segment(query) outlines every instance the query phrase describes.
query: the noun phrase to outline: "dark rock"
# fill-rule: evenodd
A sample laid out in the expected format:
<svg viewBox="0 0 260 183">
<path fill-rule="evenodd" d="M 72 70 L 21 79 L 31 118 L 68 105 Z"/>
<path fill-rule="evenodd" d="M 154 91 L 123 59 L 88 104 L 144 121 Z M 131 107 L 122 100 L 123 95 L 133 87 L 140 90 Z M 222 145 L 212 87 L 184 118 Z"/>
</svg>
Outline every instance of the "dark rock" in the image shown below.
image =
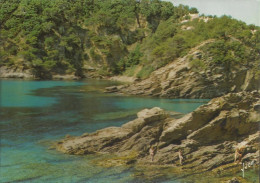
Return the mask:
<svg viewBox="0 0 260 183">
<path fill-rule="evenodd" d="M 111 93 L 118 92 L 118 90 L 117 86 L 113 86 L 109 87 L 106 87 L 105 90 L 106 93 Z"/>
<path fill-rule="evenodd" d="M 260 103 L 258 103 L 254 105 L 254 110 L 260 112 Z"/>
<path fill-rule="evenodd" d="M 229 181 L 226 183 L 240 183 L 237 178 L 233 177 L 235 178 L 233 178 Z"/>
</svg>

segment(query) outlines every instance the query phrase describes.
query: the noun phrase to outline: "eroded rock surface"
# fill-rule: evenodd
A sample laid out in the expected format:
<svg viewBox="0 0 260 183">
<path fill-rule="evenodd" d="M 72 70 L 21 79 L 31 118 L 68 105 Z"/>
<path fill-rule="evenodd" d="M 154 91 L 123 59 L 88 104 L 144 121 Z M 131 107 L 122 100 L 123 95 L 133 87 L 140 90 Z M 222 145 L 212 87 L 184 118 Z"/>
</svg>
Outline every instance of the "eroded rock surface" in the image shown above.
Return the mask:
<svg viewBox="0 0 260 183">
<path fill-rule="evenodd" d="M 125 124 L 120 127 L 113 127 L 102 129 L 90 134 L 85 134 L 79 137 L 69 137 L 57 143 L 57 149 L 65 153 L 74 154 L 109 153 L 120 156 L 136 152 L 135 161 L 140 164 L 154 164 L 163 165 L 172 164 L 179 165 L 179 160 L 178 151 L 181 150 L 184 158 L 183 165 L 183 169 L 204 170 L 209 170 L 233 162 L 234 158 L 235 149 L 243 144 L 245 148 L 242 161 L 259 158 L 259 135 L 260 115 L 258 106 L 260 99 L 260 93 L 256 92 L 249 92 L 231 93 L 221 97 L 212 100 L 207 104 L 186 115 L 179 119 L 170 118 L 168 113 L 159 108 L 145 109 L 139 112 L 136 119 Z M 149 154 L 150 146 L 156 146 L 156 151 L 153 163 Z"/>
</svg>

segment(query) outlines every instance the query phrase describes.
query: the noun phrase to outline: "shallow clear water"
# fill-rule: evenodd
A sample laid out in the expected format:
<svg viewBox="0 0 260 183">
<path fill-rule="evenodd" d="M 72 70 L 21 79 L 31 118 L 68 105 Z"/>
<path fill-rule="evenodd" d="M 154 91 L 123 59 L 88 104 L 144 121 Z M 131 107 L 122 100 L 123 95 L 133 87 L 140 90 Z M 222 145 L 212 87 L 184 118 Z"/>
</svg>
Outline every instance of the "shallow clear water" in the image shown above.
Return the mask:
<svg viewBox="0 0 260 183">
<path fill-rule="evenodd" d="M 120 96 L 113 94 L 103 94 L 101 89 L 114 83 L 107 81 L 86 80 L 84 81 L 33 81 L 11 80 L 1 80 L 0 107 L 0 133 L 1 137 L 0 152 L 0 182 L 60 182 L 64 183 L 75 182 L 116 182 L 143 182 L 148 181 L 135 176 L 135 171 L 130 167 L 124 167 L 106 168 L 95 166 L 91 163 L 93 156 L 77 156 L 65 155 L 49 149 L 52 142 L 62 138 L 67 134 L 74 135 L 80 135 L 86 132 L 92 132 L 99 129 L 110 126 L 119 126 L 135 118 L 138 111 L 144 108 L 151 108 L 157 106 L 167 110 L 175 111 L 185 113 L 191 112 L 199 106 L 208 101 L 206 100 L 159 99 L 143 97 L 134 97 Z M 165 178 L 156 180 L 156 182 L 175 182 Z"/>
</svg>

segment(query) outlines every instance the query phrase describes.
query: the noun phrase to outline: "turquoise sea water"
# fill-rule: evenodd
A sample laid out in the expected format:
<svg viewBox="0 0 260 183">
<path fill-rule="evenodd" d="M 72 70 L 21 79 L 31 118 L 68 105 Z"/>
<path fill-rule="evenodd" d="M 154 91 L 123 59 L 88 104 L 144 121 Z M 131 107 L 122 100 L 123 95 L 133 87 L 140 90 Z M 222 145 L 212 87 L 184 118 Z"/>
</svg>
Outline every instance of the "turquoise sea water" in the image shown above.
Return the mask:
<svg viewBox="0 0 260 183">
<path fill-rule="evenodd" d="M 142 97 L 119 96 L 114 94 L 104 94 L 102 91 L 105 87 L 115 83 L 104 81 L 89 80 L 79 81 L 33 81 L 11 80 L 0 80 L 0 135 L 1 141 L 0 148 L 0 182 L 59 182 L 63 183 L 78 182 L 103 182 L 107 183 L 112 182 L 149 182 L 149 181 L 137 176 L 135 170 L 130 167 L 125 167 L 105 168 L 92 165 L 93 156 L 78 156 L 66 155 L 49 148 L 53 141 L 63 138 L 66 134 L 75 135 L 80 135 L 86 132 L 93 132 L 99 129 L 110 126 L 119 126 L 135 118 L 137 112 L 144 108 L 151 108 L 157 106 L 167 110 L 185 113 L 191 112 L 199 106 L 207 102 L 207 100 L 161 99 Z M 168 178 L 159 178 L 156 180 L 150 182 L 176 182 Z"/>
</svg>

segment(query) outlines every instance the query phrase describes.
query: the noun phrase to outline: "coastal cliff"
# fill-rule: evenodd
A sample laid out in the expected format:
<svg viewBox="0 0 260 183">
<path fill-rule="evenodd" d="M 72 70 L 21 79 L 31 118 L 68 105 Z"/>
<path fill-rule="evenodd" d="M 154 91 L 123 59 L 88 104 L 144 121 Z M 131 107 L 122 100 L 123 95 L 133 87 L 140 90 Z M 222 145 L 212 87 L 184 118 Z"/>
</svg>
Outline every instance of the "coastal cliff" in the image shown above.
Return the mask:
<svg viewBox="0 0 260 183">
<path fill-rule="evenodd" d="M 260 74 L 256 69 L 258 67 L 257 62 L 250 62 L 246 64 L 234 63 L 229 66 L 222 64 L 213 63 L 209 58 L 209 54 L 206 49 L 217 40 L 210 39 L 193 48 L 188 54 L 181 58 L 175 60 L 169 64 L 151 73 L 150 77 L 144 80 L 134 82 L 129 85 L 121 86 L 118 90 L 114 87 L 114 91 L 132 95 L 139 95 L 160 97 L 169 98 L 200 98 L 209 99 L 221 96 L 231 92 L 235 92 L 259 90 Z"/>
<path fill-rule="evenodd" d="M 120 127 L 111 127 L 99 130 L 91 134 L 86 133 L 79 137 L 67 137 L 57 143 L 56 148 L 60 151 L 69 154 L 81 155 L 90 154 L 105 154 L 109 153 L 117 157 L 113 162 L 113 158 L 108 161 L 102 162 L 103 165 L 109 164 L 113 166 L 133 164 L 138 165 L 156 165 L 160 166 L 171 165 L 179 166 L 188 171 L 199 172 L 215 169 L 225 166 L 234 168 L 240 166 L 234 163 L 234 155 L 237 148 L 244 147 L 241 162 L 256 160 L 259 161 L 259 131 L 260 117 L 259 113 L 260 107 L 260 93 L 256 92 L 249 92 L 231 93 L 221 97 L 213 99 L 207 104 L 186 115 L 179 119 L 170 118 L 167 112 L 159 108 L 145 109 L 139 112 L 136 119 L 125 124 Z M 153 162 L 149 153 L 150 147 L 155 147 L 155 154 Z M 178 150 L 181 150 L 184 159 L 181 166 L 179 160 Z"/>
<path fill-rule="evenodd" d="M 0 77 L 10 77 L 27 78 L 32 76 L 38 79 L 73 78 L 105 78 L 113 76 L 128 76 L 137 78 L 145 81 L 128 88 L 131 93 L 169 97 L 210 98 L 223 95 L 229 92 L 250 91 L 256 89 L 255 83 L 259 82 L 259 54 L 260 30 L 258 26 L 250 25 L 227 16 L 217 17 L 210 17 L 199 15 L 197 9 L 181 5 L 175 6 L 170 2 L 149 0 L 145 1 L 125 0 L 116 1 L 86 0 L 81 0 L 74 2 L 63 0 L 50 1 L 46 0 L 36 0 L 30 1 L 23 0 L 19 1 L 5 1 L 0 3 L 0 66 L 1 72 Z M 183 86 L 186 81 L 193 86 L 187 87 Z M 210 94 L 216 90 L 218 95 Z M 143 83 L 146 88 L 140 88 Z M 173 81 L 175 76 L 178 81 Z M 205 89 L 206 93 L 200 93 Z"/>
</svg>

